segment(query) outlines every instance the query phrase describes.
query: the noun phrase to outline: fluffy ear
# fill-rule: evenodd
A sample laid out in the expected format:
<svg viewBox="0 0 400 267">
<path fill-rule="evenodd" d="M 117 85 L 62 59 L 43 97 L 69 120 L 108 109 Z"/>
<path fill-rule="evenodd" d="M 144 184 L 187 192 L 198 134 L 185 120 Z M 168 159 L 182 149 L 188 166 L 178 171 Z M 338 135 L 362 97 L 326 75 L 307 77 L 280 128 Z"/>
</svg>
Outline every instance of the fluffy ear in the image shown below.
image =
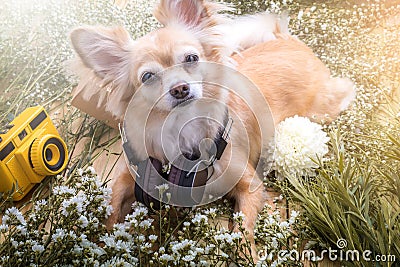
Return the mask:
<svg viewBox="0 0 400 267">
<path fill-rule="evenodd" d="M 80 27 L 73 30 L 70 35 L 71 40 L 73 47 L 81 59 L 85 66 L 93 70 L 100 78 L 108 80 L 115 80 L 119 78 L 125 67 L 126 69 L 128 62 L 129 50 L 129 46 L 132 41 L 127 31 L 121 27 L 112 28 L 96 27 Z"/>
<path fill-rule="evenodd" d="M 196 36 L 203 46 L 208 60 L 226 63 L 230 61 L 231 49 L 227 47 L 225 40 L 222 35 L 223 33 L 219 27 L 221 25 L 227 22 L 228 17 L 220 12 L 232 10 L 229 6 L 204 0 L 162 0 L 154 11 L 154 15 L 159 22 L 165 26 L 177 24 L 187 28 Z"/>
<path fill-rule="evenodd" d="M 130 78 L 132 53 L 134 52 L 134 43 L 127 31 L 120 27 L 113 28 L 95 27 L 80 27 L 72 31 L 70 35 L 72 44 L 79 57 L 70 62 L 70 70 L 81 78 L 75 91 L 75 95 L 82 94 L 84 101 L 90 102 L 91 106 L 94 101 L 99 110 L 104 110 L 111 113 L 117 120 L 122 120 L 127 106 L 133 93 L 133 85 Z"/>
<path fill-rule="evenodd" d="M 190 28 L 194 28 L 202 25 L 203 24 L 209 24 L 214 15 L 224 7 L 218 4 L 208 2 L 204 0 L 162 0 L 154 12 L 154 15 L 159 22 L 165 26 L 173 23 L 177 23 L 182 24 Z"/>
</svg>

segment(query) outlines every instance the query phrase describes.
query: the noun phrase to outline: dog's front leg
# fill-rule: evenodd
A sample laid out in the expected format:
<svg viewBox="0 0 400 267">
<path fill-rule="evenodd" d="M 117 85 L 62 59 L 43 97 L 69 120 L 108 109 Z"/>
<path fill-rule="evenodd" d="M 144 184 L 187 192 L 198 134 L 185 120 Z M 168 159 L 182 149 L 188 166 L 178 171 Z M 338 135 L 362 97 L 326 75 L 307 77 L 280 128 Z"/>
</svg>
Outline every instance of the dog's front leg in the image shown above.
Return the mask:
<svg viewBox="0 0 400 267">
<path fill-rule="evenodd" d="M 254 229 L 256 221 L 258 214 L 263 208 L 265 204 L 266 200 L 266 193 L 262 182 L 259 178 L 254 168 L 249 164 L 248 164 L 245 172 L 230 194 L 235 200 L 235 212 L 242 212 L 245 216 L 243 224 L 243 227 L 246 233 L 247 231 L 246 237 L 249 242 L 250 240 L 251 248 L 251 254 L 255 262 L 258 260 L 257 251 L 255 246 L 254 237 Z M 238 224 L 234 226 L 234 231 L 239 231 Z"/>
<path fill-rule="evenodd" d="M 134 188 L 135 184 L 134 179 L 130 173 L 123 155 L 119 159 L 111 175 L 111 185 L 112 193 L 111 204 L 113 211 L 106 223 L 107 229 L 112 229 L 113 225 L 119 222 L 123 222 L 126 215 L 130 213 L 132 208 L 132 204 L 135 200 L 134 192 Z"/>
</svg>

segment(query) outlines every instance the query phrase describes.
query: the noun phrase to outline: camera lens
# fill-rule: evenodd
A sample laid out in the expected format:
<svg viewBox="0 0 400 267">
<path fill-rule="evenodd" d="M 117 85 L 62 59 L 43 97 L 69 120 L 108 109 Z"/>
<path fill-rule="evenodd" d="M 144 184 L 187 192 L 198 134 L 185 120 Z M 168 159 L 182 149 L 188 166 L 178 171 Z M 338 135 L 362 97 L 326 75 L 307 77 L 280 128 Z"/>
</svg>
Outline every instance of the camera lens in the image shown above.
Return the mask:
<svg viewBox="0 0 400 267">
<path fill-rule="evenodd" d="M 45 150 L 43 156 L 46 167 L 52 171 L 58 171 L 65 161 L 65 150 L 59 138 L 51 138 L 46 141 L 45 146 L 44 144 Z"/>
<path fill-rule="evenodd" d="M 48 134 L 49 135 L 39 136 L 32 144 L 30 154 L 30 158 L 35 172 L 41 175 L 54 175 L 58 173 L 64 169 L 67 163 L 68 159 L 67 151 L 65 143 L 59 137 L 54 135 Z"/>
</svg>

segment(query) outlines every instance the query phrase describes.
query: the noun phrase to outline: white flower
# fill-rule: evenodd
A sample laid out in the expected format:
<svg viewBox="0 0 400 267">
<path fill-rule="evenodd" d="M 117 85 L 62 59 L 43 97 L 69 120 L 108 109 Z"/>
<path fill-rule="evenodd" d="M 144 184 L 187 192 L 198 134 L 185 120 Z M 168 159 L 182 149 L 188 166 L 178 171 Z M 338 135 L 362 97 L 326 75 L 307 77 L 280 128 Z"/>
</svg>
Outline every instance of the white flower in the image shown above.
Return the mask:
<svg viewBox="0 0 400 267">
<path fill-rule="evenodd" d="M 196 249 L 195 247 L 195 252 L 199 254 L 204 254 L 204 249 L 202 248 L 197 247 Z"/>
<path fill-rule="evenodd" d="M 209 254 L 209 252 L 213 250 L 215 247 L 215 245 L 213 244 L 208 245 L 206 246 L 204 252 L 206 253 L 204 254 Z"/>
<path fill-rule="evenodd" d="M 153 221 L 153 219 L 146 219 L 148 220 L 144 220 L 140 222 L 139 227 L 143 228 L 147 228 L 150 227 Z"/>
<path fill-rule="evenodd" d="M 150 241 L 154 241 L 157 240 L 158 237 L 155 235 L 151 235 L 148 237 Z"/>
<path fill-rule="evenodd" d="M 182 259 L 183 261 L 190 262 L 194 260 L 195 258 L 195 256 L 193 255 L 185 255 Z"/>
<path fill-rule="evenodd" d="M 111 205 L 107 205 L 106 208 L 106 218 L 107 218 L 112 214 L 113 210 L 112 206 Z"/>
<path fill-rule="evenodd" d="M 0 231 L 1 233 L 5 233 L 9 230 L 9 226 L 4 224 L 1 224 L 0 227 Z"/>
<path fill-rule="evenodd" d="M 88 221 L 87 217 L 83 215 L 82 214 L 78 220 L 79 227 L 80 226 L 83 228 L 87 227 L 89 222 Z"/>
<path fill-rule="evenodd" d="M 87 205 L 88 204 L 86 195 L 84 194 L 80 194 L 77 196 L 75 196 L 70 199 L 64 200 L 62 203 L 61 212 L 64 216 L 68 216 L 70 213 L 71 212 L 76 212 L 79 214 L 83 212 Z"/>
<path fill-rule="evenodd" d="M 144 235 L 140 235 L 139 234 L 138 239 L 140 242 L 144 242 L 145 240 L 145 236 Z"/>
<path fill-rule="evenodd" d="M 240 212 L 235 212 L 233 215 L 234 222 L 235 221 L 244 221 L 245 217 L 245 216 L 242 211 L 238 211 Z"/>
<path fill-rule="evenodd" d="M 203 213 L 211 215 L 216 215 L 217 209 L 215 208 L 210 208 Z"/>
<path fill-rule="evenodd" d="M 287 174 L 300 177 L 298 176 L 314 175 L 318 165 L 315 161 L 317 158 L 322 159 L 324 155 L 328 152 L 328 148 L 327 143 L 330 139 L 323 130 L 321 125 L 312 122 L 307 118 L 295 116 L 287 119 L 280 123 L 278 125 L 275 132 L 275 137 L 269 149 L 270 155 L 267 160 L 266 168 L 266 172 L 273 170 L 277 171 L 279 178 Z"/>
<path fill-rule="evenodd" d="M 199 265 L 200 266 L 206 266 L 206 267 L 210 266 L 210 263 L 204 260 L 200 260 Z"/>
<path fill-rule="evenodd" d="M 18 225 L 16 228 L 18 232 L 22 235 L 27 235 L 28 231 L 27 232 L 27 227 L 24 225 Z"/>
<path fill-rule="evenodd" d="M 146 242 L 146 243 L 140 246 L 140 249 L 145 251 L 152 247 L 152 245 L 150 243 Z"/>
<path fill-rule="evenodd" d="M 289 223 L 286 221 L 284 221 L 280 223 L 279 227 L 285 229 L 287 229 L 289 227 Z"/>
<path fill-rule="evenodd" d="M 235 232 L 231 234 L 231 237 L 234 239 L 241 239 L 242 237 L 242 233 L 238 232 Z"/>
<path fill-rule="evenodd" d="M 54 234 L 52 235 L 52 239 L 54 242 L 58 242 L 62 240 L 64 239 L 62 238 L 64 238 L 66 234 L 64 229 L 56 229 Z"/>
<path fill-rule="evenodd" d="M 159 190 L 160 193 L 162 193 L 169 189 L 169 185 L 167 184 L 161 184 L 163 185 L 158 185 L 154 187 L 158 190 Z"/>
<path fill-rule="evenodd" d="M 170 243 L 174 245 L 172 245 L 171 249 L 174 254 L 180 255 L 180 251 L 183 250 L 188 247 L 191 247 L 196 243 L 192 240 L 184 239 L 186 240 L 180 241 L 182 242 L 178 242 L 174 243 L 172 242 Z"/>
<path fill-rule="evenodd" d="M 303 10 L 300 10 L 298 14 L 298 18 L 297 16 L 298 20 L 301 20 L 303 16 L 304 13 Z"/>
<path fill-rule="evenodd" d="M 242 238 L 242 237 L 241 233 L 237 233 L 235 232 L 231 234 L 227 233 L 223 233 L 215 235 L 214 238 L 217 242 L 220 241 L 225 242 L 229 244 L 233 244 L 234 240 L 238 240 Z"/>
<path fill-rule="evenodd" d="M 75 195 L 75 189 L 71 188 L 67 186 L 57 186 L 53 188 L 53 193 L 57 195 L 65 195 L 63 194 Z"/>
<path fill-rule="evenodd" d="M 16 223 L 22 225 L 26 225 L 26 222 L 21 212 L 15 207 L 10 207 L 12 208 L 7 209 L 2 219 L 2 224 L 6 225 L 9 224 Z"/>
<path fill-rule="evenodd" d="M 42 207 L 47 205 L 47 201 L 44 199 L 40 200 L 39 200 L 35 202 L 34 207 L 35 210 L 40 210 Z"/>
<path fill-rule="evenodd" d="M 170 255 L 166 254 L 163 254 L 158 258 L 162 261 L 171 261 L 175 259 Z"/>
<path fill-rule="evenodd" d="M 43 245 L 35 244 L 32 246 L 32 251 L 35 252 L 40 253 L 44 251 L 44 247 Z"/>
<path fill-rule="evenodd" d="M 196 224 L 200 224 L 203 220 L 205 224 L 206 223 L 208 222 L 208 218 L 205 215 L 201 214 L 196 214 L 194 218 L 192 219 L 192 223 Z"/>
<path fill-rule="evenodd" d="M 299 214 L 299 212 L 294 210 L 293 211 L 292 209 L 291 214 L 290 216 L 296 218 Z"/>
<path fill-rule="evenodd" d="M 87 169 L 90 175 L 91 174 L 96 174 L 96 172 L 93 166 L 89 166 Z"/>
<path fill-rule="evenodd" d="M 221 252 L 221 256 L 224 258 L 229 258 L 229 255 L 223 252 Z"/>
<path fill-rule="evenodd" d="M 131 213 L 131 217 L 136 218 L 144 216 L 148 214 L 148 209 L 144 206 L 134 206 L 138 203 L 136 201 L 132 206 L 134 210 L 132 214 Z"/>
<path fill-rule="evenodd" d="M 18 243 L 19 245 L 18 241 L 11 239 L 12 240 L 11 243 L 14 248 L 18 248 Z"/>
<path fill-rule="evenodd" d="M 298 218 L 299 212 L 297 211 L 292 210 L 291 213 L 289 220 L 289 224 L 291 224 L 295 223 L 297 216 Z"/>
<path fill-rule="evenodd" d="M 272 243 L 271 244 L 272 248 L 277 249 L 278 249 L 279 244 L 278 243 L 277 239 L 275 238 L 276 237 L 272 238 Z"/>
</svg>

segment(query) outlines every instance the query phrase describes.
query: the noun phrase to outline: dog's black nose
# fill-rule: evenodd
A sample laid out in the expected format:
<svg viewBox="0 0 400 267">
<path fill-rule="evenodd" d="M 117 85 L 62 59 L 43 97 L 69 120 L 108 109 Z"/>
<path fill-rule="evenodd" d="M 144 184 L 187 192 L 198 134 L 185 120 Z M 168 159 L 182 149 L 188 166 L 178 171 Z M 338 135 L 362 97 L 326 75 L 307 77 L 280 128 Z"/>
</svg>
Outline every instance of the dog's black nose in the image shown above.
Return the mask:
<svg viewBox="0 0 400 267">
<path fill-rule="evenodd" d="M 184 82 L 181 82 L 171 88 L 169 92 L 174 98 L 178 99 L 182 99 L 189 95 L 190 91 L 190 87 L 188 83 Z"/>
</svg>

